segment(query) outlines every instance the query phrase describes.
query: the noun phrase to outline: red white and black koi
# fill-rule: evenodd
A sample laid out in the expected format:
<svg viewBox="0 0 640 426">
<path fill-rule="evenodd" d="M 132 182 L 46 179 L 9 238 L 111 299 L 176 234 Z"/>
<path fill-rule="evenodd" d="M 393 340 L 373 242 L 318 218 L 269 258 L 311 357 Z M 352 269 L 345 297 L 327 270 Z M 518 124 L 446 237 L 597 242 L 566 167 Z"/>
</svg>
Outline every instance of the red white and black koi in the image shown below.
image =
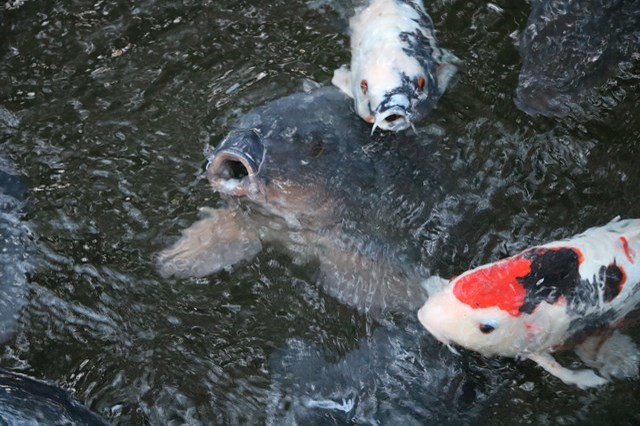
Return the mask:
<svg viewBox="0 0 640 426">
<path fill-rule="evenodd" d="M 356 112 L 365 120 L 373 124 L 372 134 L 378 127 L 384 130 L 395 131 L 405 130 L 423 117 L 434 107 L 437 100 L 443 93 L 461 61 L 448 51 L 438 47 L 432 20 L 425 11 L 422 0 L 371 0 L 368 6 L 357 11 L 350 21 L 352 58 L 350 68 L 343 66 L 334 72 L 332 83 L 349 96 L 354 98 Z"/>
<path fill-rule="evenodd" d="M 455 278 L 430 297 L 418 313 L 419 320 L 435 337 L 447 344 L 454 343 L 488 356 L 497 355 L 531 359 L 566 383 L 586 387 L 602 385 L 611 377 L 629 377 L 637 375 L 640 353 L 631 339 L 614 330 L 622 325 L 623 320 L 640 309 L 640 219 L 615 220 L 606 225 L 590 229 L 570 239 L 551 243 L 529 249 L 512 257 L 471 270 Z M 557 363 L 550 353 L 556 350 L 573 348 L 586 365 L 599 370 L 600 376 L 591 370 L 569 370 Z"/>
</svg>

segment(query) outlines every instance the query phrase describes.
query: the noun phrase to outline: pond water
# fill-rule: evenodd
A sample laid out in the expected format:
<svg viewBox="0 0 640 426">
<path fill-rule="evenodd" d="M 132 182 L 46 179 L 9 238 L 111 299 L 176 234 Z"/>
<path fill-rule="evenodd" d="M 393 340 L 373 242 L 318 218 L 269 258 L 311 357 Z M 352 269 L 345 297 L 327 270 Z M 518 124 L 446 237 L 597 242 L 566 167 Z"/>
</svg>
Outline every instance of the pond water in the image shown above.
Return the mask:
<svg viewBox="0 0 640 426">
<path fill-rule="evenodd" d="M 329 85 L 333 71 L 350 58 L 344 18 L 351 11 L 349 2 L 263 1 L 42 1 L 8 1 L 0 10 L 0 145 L 29 187 L 27 218 L 36 243 L 38 268 L 28 278 L 26 301 L 14 336 L 0 348 L 0 366 L 60 385 L 112 424 L 272 424 L 416 423 L 562 424 L 595 423 L 638 424 L 638 380 L 622 381 L 588 392 L 564 385 L 530 363 L 503 359 L 487 360 L 473 354 L 453 355 L 422 330 L 413 316 L 389 318 L 384 325 L 329 297 L 316 284 L 315 264 L 300 264 L 276 246 L 265 249 L 256 259 L 210 277 L 180 280 L 160 278 L 153 258 L 197 218 L 198 208 L 222 203 L 200 176 L 208 150 L 220 142 L 235 119 L 253 107 L 298 91 L 306 79 Z M 448 277 L 532 245 L 572 235 L 618 216 L 640 217 L 640 171 L 636 159 L 640 151 L 640 70 L 636 64 L 608 82 L 591 101 L 597 111 L 587 120 L 530 117 L 517 109 L 513 101 L 520 65 L 513 34 L 525 27 L 531 6 L 525 1 L 438 1 L 428 4 L 441 45 L 454 51 L 465 63 L 435 111 L 418 126 L 418 134 L 376 135 L 380 144 L 396 145 L 427 164 L 437 159 L 452 173 L 442 187 L 456 189 L 438 203 L 440 223 L 456 223 L 455 232 L 440 235 L 437 228 L 402 243 L 420 249 L 433 272 Z"/>
</svg>

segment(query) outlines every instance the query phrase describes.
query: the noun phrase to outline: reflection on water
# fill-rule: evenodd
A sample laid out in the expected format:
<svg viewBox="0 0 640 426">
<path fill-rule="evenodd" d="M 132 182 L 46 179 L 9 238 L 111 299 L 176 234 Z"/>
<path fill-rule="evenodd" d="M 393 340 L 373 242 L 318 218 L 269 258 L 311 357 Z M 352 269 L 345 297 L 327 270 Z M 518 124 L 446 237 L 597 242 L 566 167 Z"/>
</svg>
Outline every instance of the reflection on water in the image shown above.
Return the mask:
<svg viewBox="0 0 640 426">
<path fill-rule="evenodd" d="M 278 246 L 266 246 L 254 260 L 204 279 L 163 280 L 154 269 L 153 256 L 195 220 L 199 206 L 220 207 L 224 204 L 199 177 L 209 144 L 217 145 L 236 118 L 253 107 L 297 91 L 306 77 L 327 85 L 334 69 L 349 59 L 347 36 L 342 32 L 345 2 L 336 2 L 336 10 L 318 1 L 310 8 L 305 1 L 129 2 L 82 1 L 40 2 L 26 0 L 14 8 L 0 8 L 0 145 L 30 188 L 26 218 L 37 240 L 39 269 L 27 280 L 27 300 L 14 337 L 0 348 L 0 366 L 57 383 L 112 423 L 256 423 L 287 421 L 293 412 L 312 423 L 404 419 L 416 422 L 481 418 L 511 425 L 514 412 L 521 413 L 522 422 L 638 421 L 636 381 L 618 382 L 602 390 L 582 391 L 565 386 L 531 365 L 502 359 L 487 361 L 468 353 L 455 357 L 414 324 L 410 314 L 389 317 L 385 327 L 332 298 L 316 284 L 318 264 L 298 262 Z M 418 127 L 418 134 L 378 135 L 378 143 L 419 164 L 438 164 L 448 179 L 434 181 L 420 168 L 421 191 L 433 198 L 433 208 L 420 210 L 414 202 L 422 193 L 389 192 L 387 207 L 395 212 L 384 225 L 404 230 L 397 243 L 416 253 L 433 271 L 446 277 L 537 243 L 567 236 L 620 215 L 640 218 L 638 155 L 640 149 L 639 86 L 637 63 L 602 89 L 597 120 L 533 118 L 517 110 L 513 102 L 521 62 L 512 40 L 525 26 L 530 9 L 528 1 L 494 2 L 437 1 L 429 6 L 440 40 L 465 62 L 460 73 L 431 116 Z M 404 406 L 406 397 L 426 390 L 430 379 L 446 381 L 451 397 L 417 396 Z M 327 414 L 326 407 L 351 395 L 357 399 L 363 417 L 351 417 L 355 411 Z M 621 100 L 614 107 L 603 101 L 609 95 Z M 313 399 L 317 410 L 295 404 Z M 370 371 L 357 360 L 370 359 Z M 334 377 L 334 388 L 324 377 Z M 501 384 L 490 391 L 486 384 Z"/>
</svg>

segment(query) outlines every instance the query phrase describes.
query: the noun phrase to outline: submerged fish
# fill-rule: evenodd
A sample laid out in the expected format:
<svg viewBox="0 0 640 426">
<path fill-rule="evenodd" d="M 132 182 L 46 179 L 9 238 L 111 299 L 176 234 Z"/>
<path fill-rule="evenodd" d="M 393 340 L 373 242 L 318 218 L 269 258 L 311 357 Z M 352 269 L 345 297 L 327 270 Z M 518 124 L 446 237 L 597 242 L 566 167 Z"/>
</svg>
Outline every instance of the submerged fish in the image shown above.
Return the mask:
<svg viewBox="0 0 640 426">
<path fill-rule="evenodd" d="M 640 308 L 640 219 L 613 220 L 605 226 L 592 228 L 573 238 L 532 248 L 512 257 L 474 269 L 452 279 L 445 288 L 431 296 L 418 313 L 419 320 L 436 338 L 447 344 L 457 344 L 487 356 L 497 355 L 531 359 L 543 368 L 566 383 L 584 388 L 604 384 L 611 377 L 622 378 L 637 375 L 640 353 L 631 339 L 615 330 Z M 590 369 L 572 370 L 562 367 L 551 355 L 552 351 L 573 348 L 587 366 L 598 369 L 600 376 Z"/>
<path fill-rule="evenodd" d="M 373 123 L 372 133 L 377 128 L 392 131 L 401 131 L 407 129 L 423 117 L 434 107 L 437 100 L 444 92 L 460 61 L 450 52 L 438 47 L 433 22 L 426 12 L 421 0 L 372 0 L 368 6 L 357 11 L 350 21 L 351 41 L 351 68 L 343 66 L 334 72 L 332 83 L 353 99 L 356 111 L 366 122 Z"/>
<path fill-rule="evenodd" d="M 107 424 L 104 420 L 71 398 L 70 394 L 55 386 L 31 378 L 22 374 L 0 369 L 0 424 L 13 425 L 80 425 L 101 426 Z"/>
<path fill-rule="evenodd" d="M 297 93 L 256 108 L 241 118 L 233 130 L 213 152 L 205 174 L 213 189 L 229 203 L 227 207 L 205 210 L 206 218 L 192 225 L 175 245 L 159 254 L 158 264 L 161 275 L 178 277 L 205 276 L 252 258 L 259 253 L 265 243 L 275 243 L 285 247 L 296 259 L 319 261 L 320 279 L 328 293 L 348 304 L 370 313 L 388 308 L 409 311 L 417 309 L 427 297 L 421 286 L 420 248 L 411 246 L 408 228 L 420 212 L 430 215 L 431 203 L 441 192 L 437 176 L 446 166 L 436 158 L 421 161 L 429 165 L 424 172 L 414 169 L 398 150 L 371 143 L 365 124 L 348 112 L 349 102 L 335 87 L 324 87 L 309 93 Z M 429 179 L 436 188 L 424 195 L 423 179 Z M 403 223 L 403 207 L 411 217 Z M 409 155 L 417 157 L 414 149 Z"/>
<path fill-rule="evenodd" d="M 304 340 L 291 337 L 285 346 L 274 351 L 269 360 L 269 369 L 272 373 L 270 394 L 267 409 L 267 424 L 307 425 L 330 424 L 390 424 L 413 425 L 436 424 L 473 424 L 479 422 L 484 412 L 507 392 L 514 379 L 518 380 L 516 371 L 502 371 L 499 375 L 482 365 L 460 366 L 459 358 L 441 351 L 428 336 L 421 332 L 419 324 L 413 321 L 390 327 L 375 328 L 371 334 L 358 340 L 354 349 L 337 359 L 326 360 L 327 350 Z"/>
<path fill-rule="evenodd" d="M 633 0 L 535 0 L 524 31 L 519 39 L 519 48 L 522 64 L 516 95 L 516 105 L 522 110 L 532 115 L 561 116 L 571 115 L 581 117 L 589 113 L 586 98 L 610 78 L 619 74 L 631 66 L 631 61 L 637 61 L 640 50 L 640 2 Z"/>
</svg>

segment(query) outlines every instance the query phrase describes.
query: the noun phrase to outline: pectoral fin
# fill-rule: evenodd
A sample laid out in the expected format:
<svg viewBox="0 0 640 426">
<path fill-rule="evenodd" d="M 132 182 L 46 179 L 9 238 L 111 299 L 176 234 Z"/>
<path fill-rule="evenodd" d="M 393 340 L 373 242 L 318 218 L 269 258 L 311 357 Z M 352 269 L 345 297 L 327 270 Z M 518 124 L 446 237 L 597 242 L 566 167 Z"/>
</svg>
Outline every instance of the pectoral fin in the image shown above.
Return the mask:
<svg viewBox="0 0 640 426">
<path fill-rule="evenodd" d="M 582 389 L 592 387 L 601 386 L 607 383 L 607 380 L 597 375 L 594 371 L 589 369 L 577 370 L 573 370 L 563 367 L 555 360 L 551 354 L 546 352 L 544 353 L 536 353 L 528 354 L 527 358 L 535 362 L 541 367 L 551 374 L 563 381 L 564 383 L 577 386 Z"/>
<path fill-rule="evenodd" d="M 460 59 L 456 57 L 453 53 L 446 49 L 441 49 L 441 55 L 440 60 L 436 67 L 436 76 L 438 88 L 440 95 L 443 94 L 462 63 Z"/>
<path fill-rule="evenodd" d="M 352 87 L 351 72 L 348 66 L 342 65 L 341 67 L 335 70 L 332 80 L 332 84 L 340 89 L 344 93 L 351 98 L 353 98 Z"/>
<path fill-rule="evenodd" d="M 253 258 L 261 249 L 261 244 L 257 233 L 246 225 L 242 219 L 241 213 L 234 211 L 222 209 L 218 210 L 207 209 L 203 210 L 208 216 L 198 221 L 182 232 L 182 236 L 174 245 L 158 254 L 156 260 L 159 272 L 164 277 L 174 276 L 178 278 L 206 276 L 231 266 L 241 261 Z"/>
</svg>

